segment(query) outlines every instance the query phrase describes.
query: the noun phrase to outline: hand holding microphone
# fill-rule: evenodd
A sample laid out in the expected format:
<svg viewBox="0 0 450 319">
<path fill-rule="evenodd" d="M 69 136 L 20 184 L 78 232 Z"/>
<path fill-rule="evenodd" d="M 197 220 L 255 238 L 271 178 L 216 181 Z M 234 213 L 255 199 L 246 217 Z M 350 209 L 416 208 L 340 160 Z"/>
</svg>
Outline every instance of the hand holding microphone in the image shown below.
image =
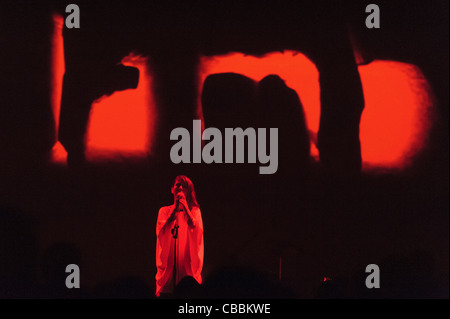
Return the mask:
<svg viewBox="0 0 450 319">
<path fill-rule="evenodd" d="M 183 206 L 183 200 L 185 203 L 185 197 L 184 193 L 180 191 L 175 196 L 175 206 L 168 220 L 170 222 L 174 221 L 177 217 L 180 210 L 180 202 Z"/>
<path fill-rule="evenodd" d="M 178 207 L 180 203 L 181 204 L 185 207 L 183 208 L 187 208 L 188 206 L 185 195 L 183 192 L 178 192 L 180 193 L 176 194 L 176 207 Z"/>
</svg>

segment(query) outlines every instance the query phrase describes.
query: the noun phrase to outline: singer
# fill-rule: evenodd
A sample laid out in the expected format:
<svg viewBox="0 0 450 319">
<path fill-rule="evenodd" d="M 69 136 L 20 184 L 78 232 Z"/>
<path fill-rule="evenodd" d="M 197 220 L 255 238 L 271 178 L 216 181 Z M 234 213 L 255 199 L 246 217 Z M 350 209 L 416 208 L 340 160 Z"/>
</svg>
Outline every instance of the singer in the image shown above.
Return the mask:
<svg viewBox="0 0 450 319">
<path fill-rule="evenodd" d="M 203 265 L 204 251 L 203 225 L 200 208 L 197 201 L 193 184 L 188 177 L 181 175 L 176 177 L 173 187 L 171 189 L 174 199 L 173 205 L 161 207 L 158 214 L 156 229 L 156 235 L 157 239 L 156 248 L 156 264 L 157 268 L 156 279 L 156 296 L 173 293 L 176 284 L 185 276 L 192 276 L 200 285 L 202 281 L 201 273 Z"/>
</svg>

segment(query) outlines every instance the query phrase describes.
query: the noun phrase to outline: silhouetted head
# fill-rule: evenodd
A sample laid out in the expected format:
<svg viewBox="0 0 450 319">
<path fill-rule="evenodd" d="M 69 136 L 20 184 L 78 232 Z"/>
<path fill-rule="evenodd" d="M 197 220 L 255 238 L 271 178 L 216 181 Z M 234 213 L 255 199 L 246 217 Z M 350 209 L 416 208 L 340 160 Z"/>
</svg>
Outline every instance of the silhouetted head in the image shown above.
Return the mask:
<svg viewBox="0 0 450 319">
<path fill-rule="evenodd" d="M 185 196 L 190 209 L 194 207 L 199 207 L 196 197 L 194 186 L 191 180 L 187 177 L 183 175 L 180 175 L 175 178 L 174 184 L 172 187 L 171 191 L 174 196 L 176 196 L 179 192 L 183 192 Z"/>
</svg>

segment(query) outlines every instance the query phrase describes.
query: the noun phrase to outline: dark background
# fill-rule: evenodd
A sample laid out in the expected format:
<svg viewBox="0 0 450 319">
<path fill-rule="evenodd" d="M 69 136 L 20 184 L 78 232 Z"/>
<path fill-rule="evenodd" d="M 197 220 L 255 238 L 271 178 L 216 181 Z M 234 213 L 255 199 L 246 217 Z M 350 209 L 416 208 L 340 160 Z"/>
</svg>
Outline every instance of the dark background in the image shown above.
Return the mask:
<svg viewBox="0 0 450 319">
<path fill-rule="evenodd" d="M 364 25 L 366 1 L 259 1 L 235 2 L 187 1 L 182 4 L 146 1 L 77 1 L 81 11 L 81 29 L 65 31 L 66 69 L 88 80 L 79 91 L 86 101 L 102 92 L 92 77 L 107 78 L 108 66 L 133 51 L 149 56 L 155 76 L 157 98 L 160 117 L 156 154 L 148 159 L 86 164 L 70 168 L 49 163 L 50 150 L 55 141 L 50 100 L 52 14 L 58 12 L 64 16 L 64 1 L 5 1 L 0 6 L 0 288 L 2 297 L 153 297 L 155 272 L 155 224 L 159 207 L 171 203 L 170 187 L 176 174 L 188 175 L 194 183 L 203 215 L 205 243 L 204 280 L 213 293 L 208 296 L 305 298 L 326 297 L 448 298 L 448 1 L 376 1 L 381 10 L 381 30 L 368 30 Z M 176 126 L 191 127 L 196 103 L 196 62 L 200 55 L 222 54 L 233 51 L 255 54 L 287 49 L 300 51 L 320 61 L 340 63 L 346 68 L 346 25 L 352 29 L 362 51 L 368 59 L 385 59 L 415 64 L 422 70 L 437 97 L 435 120 L 425 149 L 410 168 L 401 172 L 368 172 L 354 175 L 355 163 L 333 167 L 331 171 L 319 164 L 285 167 L 273 176 L 258 175 L 256 166 L 191 164 L 174 166 L 169 160 L 169 131 Z M 64 287 L 64 267 L 70 263 L 79 264 L 81 271 L 81 290 L 69 291 Z M 365 266 L 372 263 L 379 264 L 381 271 L 381 289 L 365 289 Z M 281 126 L 285 117 L 282 109 L 273 114 L 274 123 Z M 282 281 L 278 281 L 280 255 L 282 259 Z M 332 281 L 322 282 L 323 277 L 331 277 Z"/>
</svg>

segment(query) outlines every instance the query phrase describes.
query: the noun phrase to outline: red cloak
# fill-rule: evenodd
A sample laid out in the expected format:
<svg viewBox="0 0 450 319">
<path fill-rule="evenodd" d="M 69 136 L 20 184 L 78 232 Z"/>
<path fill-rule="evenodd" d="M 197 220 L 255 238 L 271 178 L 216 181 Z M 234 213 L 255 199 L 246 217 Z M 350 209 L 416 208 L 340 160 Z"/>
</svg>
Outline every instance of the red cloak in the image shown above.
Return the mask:
<svg viewBox="0 0 450 319">
<path fill-rule="evenodd" d="M 204 253 L 203 225 L 200 208 L 194 206 L 191 211 L 192 222 L 191 223 L 185 211 L 179 211 L 175 220 L 171 222 L 167 222 L 176 205 L 171 205 L 160 208 L 157 221 L 156 230 L 157 241 L 156 248 L 156 260 L 157 272 L 155 277 L 156 281 L 156 291 L 155 295 L 159 296 L 161 292 L 172 292 L 173 286 L 174 244 L 174 240 L 171 231 L 174 227 L 175 223 L 179 226 L 178 230 L 177 247 L 177 269 L 176 284 L 185 276 L 192 276 L 200 285 L 202 281 L 201 273 L 203 265 Z"/>
</svg>

